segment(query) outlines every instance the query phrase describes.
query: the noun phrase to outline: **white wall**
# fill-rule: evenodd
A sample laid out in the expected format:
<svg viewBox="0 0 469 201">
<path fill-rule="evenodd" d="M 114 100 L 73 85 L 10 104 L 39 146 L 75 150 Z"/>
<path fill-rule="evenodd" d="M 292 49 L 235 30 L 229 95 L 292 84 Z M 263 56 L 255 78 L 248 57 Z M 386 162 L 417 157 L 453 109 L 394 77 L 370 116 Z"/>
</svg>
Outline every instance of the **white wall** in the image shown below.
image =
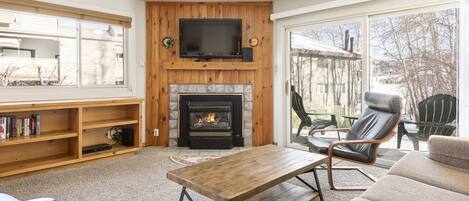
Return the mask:
<svg viewBox="0 0 469 201">
<path fill-rule="evenodd" d="M 301 8 L 307 6 L 309 6 L 322 3 L 333 1 L 334 0 L 274 0 L 273 3 L 273 12 L 275 13 L 282 12 L 295 9 Z"/>
</svg>

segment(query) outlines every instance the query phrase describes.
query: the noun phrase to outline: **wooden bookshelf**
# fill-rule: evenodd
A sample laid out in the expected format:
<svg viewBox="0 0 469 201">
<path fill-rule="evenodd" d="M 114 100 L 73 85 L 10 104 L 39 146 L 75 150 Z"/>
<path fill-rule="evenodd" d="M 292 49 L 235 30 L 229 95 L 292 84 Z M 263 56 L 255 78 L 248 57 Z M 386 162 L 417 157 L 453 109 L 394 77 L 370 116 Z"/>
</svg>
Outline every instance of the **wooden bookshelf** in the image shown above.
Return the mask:
<svg viewBox="0 0 469 201">
<path fill-rule="evenodd" d="M 143 99 L 129 98 L 124 99 L 104 99 L 94 100 L 72 101 L 36 102 L 32 103 L 14 103 L 0 104 L 0 116 L 15 116 L 19 118 L 29 117 L 33 114 L 39 114 L 41 117 L 41 134 L 37 136 L 35 135 L 17 137 L 0 141 L 0 157 L 0 178 L 15 175 L 87 161 L 102 158 L 125 154 L 134 153 L 140 150 L 142 146 L 141 140 L 142 112 L 141 104 Z M 133 128 L 134 132 L 134 145 L 129 147 L 115 144 L 111 150 L 82 155 L 82 147 L 90 145 L 104 143 L 109 143 L 110 139 L 107 139 L 104 134 L 112 127 Z"/>
<path fill-rule="evenodd" d="M 114 145 L 112 149 L 110 150 L 103 151 L 96 153 L 92 153 L 83 155 L 83 158 L 86 159 L 97 159 L 112 156 L 117 155 L 130 153 L 138 151 L 138 148 L 132 147 L 128 147 L 120 145 Z"/>
<path fill-rule="evenodd" d="M 133 119 L 115 119 L 113 120 L 104 120 L 88 122 L 84 122 L 83 127 L 83 129 L 91 129 L 109 127 L 122 126 L 127 125 L 136 124 L 140 121 Z"/>
<path fill-rule="evenodd" d="M 32 135 L 28 137 L 23 136 L 0 141 L 0 147 L 17 145 L 22 144 L 38 142 L 44 141 L 48 141 L 61 139 L 77 137 L 78 136 L 78 132 L 70 130 L 65 130 L 63 131 L 54 131 L 41 133 L 41 135 L 37 136 L 36 135 Z"/>
<path fill-rule="evenodd" d="M 75 161 L 75 157 L 65 154 L 55 155 L 45 157 L 41 157 L 32 159 L 4 164 L 0 165 L 0 177 L 5 177 L 25 173 L 46 169 L 66 165 L 71 164 Z"/>
</svg>

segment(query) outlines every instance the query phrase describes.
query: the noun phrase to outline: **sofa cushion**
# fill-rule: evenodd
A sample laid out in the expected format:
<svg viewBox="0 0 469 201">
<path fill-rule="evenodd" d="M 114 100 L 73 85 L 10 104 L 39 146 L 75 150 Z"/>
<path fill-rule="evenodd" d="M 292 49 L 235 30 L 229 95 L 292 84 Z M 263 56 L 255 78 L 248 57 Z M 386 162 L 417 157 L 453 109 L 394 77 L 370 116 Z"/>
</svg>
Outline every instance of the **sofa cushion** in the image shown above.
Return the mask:
<svg viewBox="0 0 469 201">
<path fill-rule="evenodd" d="M 469 170 L 469 139 L 461 138 L 457 137 L 439 136 L 434 135 L 430 137 L 428 142 L 429 152 L 429 158 L 433 160 L 453 166 Z M 450 149 L 447 147 L 451 147 Z"/>
<path fill-rule="evenodd" d="M 467 195 L 469 195 L 469 171 L 451 166 L 438 162 L 429 159 L 427 155 L 417 152 L 411 152 L 405 156 L 394 165 L 390 170 L 388 174 L 391 175 L 397 175 L 411 179 L 430 185 Z"/>
<path fill-rule="evenodd" d="M 360 196 L 362 198 L 372 201 L 413 201 L 417 200 L 434 201 L 450 200 L 453 201 L 465 201 L 469 200 L 469 196 L 439 188 L 423 183 L 403 177 L 395 175 L 387 175 L 383 177 Z"/>
</svg>

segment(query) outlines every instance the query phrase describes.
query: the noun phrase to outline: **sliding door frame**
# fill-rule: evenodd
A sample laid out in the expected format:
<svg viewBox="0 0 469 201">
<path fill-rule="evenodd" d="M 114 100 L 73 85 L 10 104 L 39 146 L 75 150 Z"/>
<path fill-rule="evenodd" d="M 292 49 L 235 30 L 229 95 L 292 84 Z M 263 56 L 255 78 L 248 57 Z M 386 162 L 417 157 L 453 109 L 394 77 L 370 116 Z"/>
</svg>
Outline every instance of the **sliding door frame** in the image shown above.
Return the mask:
<svg viewBox="0 0 469 201">
<path fill-rule="evenodd" d="M 469 8 L 469 0 L 438 0 L 434 1 L 420 0 L 406 1 L 408 0 L 396 0 L 392 1 L 372 1 L 350 6 L 317 11 L 313 13 L 279 19 L 274 22 L 274 81 L 273 85 L 274 91 L 274 139 L 279 146 L 296 146 L 289 143 L 291 130 L 290 125 L 291 114 L 290 105 L 290 74 L 289 51 L 290 47 L 289 40 L 291 30 L 304 28 L 320 24 L 347 22 L 353 19 L 360 19 L 362 32 L 362 39 L 360 42 L 363 49 L 363 70 L 362 93 L 369 90 L 370 78 L 369 72 L 370 67 L 369 58 L 370 53 L 369 42 L 369 19 L 374 16 L 383 15 L 395 12 L 423 9 L 434 7 L 452 6 L 456 8 L 460 8 L 460 30 L 459 49 L 461 55 L 468 54 L 469 50 L 465 50 L 466 43 L 469 42 L 469 23 L 463 20 L 465 16 L 469 16 L 469 11 L 465 11 L 464 8 Z M 462 89 L 463 86 L 469 86 L 469 80 L 462 79 L 460 78 L 469 77 L 469 70 L 464 70 L 463 66 L 469 66 L 469 61 L 464 61 L 460 55 L 459 63 L 459 79 L 458 83 L 459 89 L 459 114 L 458 125 L 458 133 L 462 136 L 469 137 L 469 132 L 464 133 L 463 130 L 469 130 L 469 92 L 465 93 L 466 87 Z"/>
<path fill-rule="evenodd" d="M 292 128 L 291 121 L 292 117 L 291 102 L 291 90 L 289 86 L 291 86 L 291 73 L 292 71 L 290 61 L 291 33 L 299 31 L 305 31 L 322 27 L 327 27 L 339 25 L 344 24 L 350 24 L 355 23 L 359 24 L 360 33 L 359 44 L 361 50 L 362 58 L 362 87 L 362 92 L 368 90 L 366 87 L 369 86 L 368 81 L 368 77 L 367 72 L 364 68 L 367 66 L 368 58 L 368 34 L 365 27 L 366 27 L 368 22 L 365 17 L 358 17 L 354 18 L 338 20 L 331 20 L 321 21 L 305 25 L 295 26 L 286 27 L 286 38 L 287 36 L 286 44 L 285 53 L 284 57 L 286 58 L 284 64 L 286 73 L 285 76 L 285 103 L 287 107 L 285 112 L 287 119 L 286 121 L 287 133 L 285 141 L 287 147 L 301 149 L 305 150 L 307 148 L 297 143 L 291 143 L 291 138 Z"/>
</svg>

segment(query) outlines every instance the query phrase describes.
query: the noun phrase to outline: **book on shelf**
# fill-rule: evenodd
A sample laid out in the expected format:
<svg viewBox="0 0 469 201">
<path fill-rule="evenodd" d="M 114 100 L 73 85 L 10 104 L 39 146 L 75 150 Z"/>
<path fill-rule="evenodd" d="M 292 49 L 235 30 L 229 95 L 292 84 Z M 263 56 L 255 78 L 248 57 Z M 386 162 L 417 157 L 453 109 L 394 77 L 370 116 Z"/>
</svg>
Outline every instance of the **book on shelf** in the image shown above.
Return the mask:
<svg viewBox="0 0 469 201">
<path fill-rule="evenodd" d="M 17 121 L 15 116 L 11 116 L 10 119 L 11 117 L 10 124 L 10 137 L 14 138 L 18 136 L 17 131 L 17 125 L 16 123 Z"/>
<path fill-rule="evenodd" d="M 30 126 L 29 127 L 30 131 L 30 135 L 35 135 L 35 118 L 30 118 Z"/>
<path fill-rule="evenodd" d="M 33 131 L 34 129 L 33 133 L 36 135 L 40 135 L 41 134 L 40 129 L 41 128 L 40 123 L 41 119 L 39 118 L 42 117 L 38 114 L 34 114 L 33 113 L 32 118 L 34 121 L 34 125 L 33 123 L 34 128 Z"/>
<path fill-rule="evenodd" d="M 10 117 L 6 117 L 5 122 L 5 127 L 6 139 L 9 139 L 10 137 Z"/>
<path fill-rule="evenodd" d="M 25 137 L 30 136 L 30 119 L 28 118 L 24 118 L 23 121 L 23 125 L 24 135 Z"/>
<path fill-rule="evenodd" d="M 5 137 L 7 136 L 6 133 L 6 117 L 0 117 L 0 140 L 4 140 L 8 138 Z"/>
<path fill-rule="evenodd" d="M 39 135 L 41 134 L 40 125 L 40 115 L 38 114 L 34 114 L 30 116 L 32 117 L 22 118 L 18 118 L 15 116 L 0 116 L 0 140 L 2 140 L 24 136 Z"/>
<path fill-rule="evenodd" d="M 16 121 L 16 126 L 17 130 L 16 128 L 17 132 L 17 137 L 23 136 L 23 129 L 22 124 L 23 126 L 23 120 L 21 118 L 17 118 Z"/>
</svg>

